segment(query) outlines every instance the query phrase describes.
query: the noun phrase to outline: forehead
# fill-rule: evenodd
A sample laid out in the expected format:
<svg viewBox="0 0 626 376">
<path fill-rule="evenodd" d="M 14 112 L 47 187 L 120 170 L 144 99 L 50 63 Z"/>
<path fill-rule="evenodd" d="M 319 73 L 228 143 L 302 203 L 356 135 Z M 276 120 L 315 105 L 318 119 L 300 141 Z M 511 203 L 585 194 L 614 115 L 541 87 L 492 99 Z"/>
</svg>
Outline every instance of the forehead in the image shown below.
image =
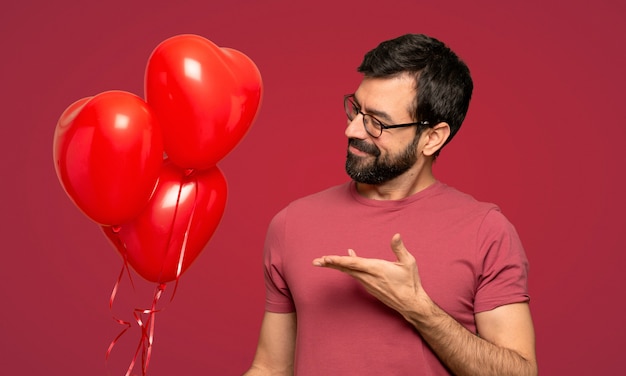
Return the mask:
<svg viewBox="0 0 626 376">
<path fill-rule="evenodd" d="M 364 111 L 377 112 L 383 112 L 388 114 L 394 118 L 407 115 L 407 111 L 411 108 L 416 94 L 415 87 L 415 79 L 407 74 L 397 75 L 397 76 L 381 78 L 375 77 L 365 77 L 362 81 L 355 93 L 355 98 Z"/>
</svg>

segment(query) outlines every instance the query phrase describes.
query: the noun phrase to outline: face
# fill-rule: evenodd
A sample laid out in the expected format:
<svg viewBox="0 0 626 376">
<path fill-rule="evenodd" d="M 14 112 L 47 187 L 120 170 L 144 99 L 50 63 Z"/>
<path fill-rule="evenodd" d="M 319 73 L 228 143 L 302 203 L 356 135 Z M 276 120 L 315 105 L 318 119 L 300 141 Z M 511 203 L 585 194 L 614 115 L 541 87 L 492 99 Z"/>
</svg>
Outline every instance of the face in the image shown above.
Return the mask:
<svg viewBox="0 0 626 376">
<path fill-rule="evenodd" d="M 374 185 L 378 185 L 391 180 L 405 173 L 417 163 L 419 135 L 414 127 L 384 130 L 379 138 L 371 137 L 364 129 L 362 115 L 359 115 L 349 122 L 345 132 L 348 139 L 348 150 L 345 168 L 349 176 L 357 182 Z M 409 112 L 415 95 L 414 80 L 406 75 L 392 78 L 365 78 L 355 93 L 355 98 L 363 113 L 370 114 L 386 125 L 409 123 L 413 121 Z"/>
</svg>

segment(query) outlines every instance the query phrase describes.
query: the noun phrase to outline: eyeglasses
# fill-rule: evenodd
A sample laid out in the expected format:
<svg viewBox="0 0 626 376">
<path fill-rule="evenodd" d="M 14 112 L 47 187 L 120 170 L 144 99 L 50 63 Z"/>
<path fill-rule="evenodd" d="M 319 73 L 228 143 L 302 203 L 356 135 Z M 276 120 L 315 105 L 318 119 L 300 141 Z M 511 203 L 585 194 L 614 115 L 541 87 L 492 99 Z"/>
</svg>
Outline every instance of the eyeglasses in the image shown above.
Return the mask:
<svg viewBox="0 0 626 376">
<path fill-rule="evenodd" d="M 360 107 L 355 100 L 354 94 L 348 94 L 344 96 L 344 108 L 348 119 L 351 121 L 360 114 L 363 116 L 363 122 L 366 132 L 371 136 L 375 138 L 380 137 L 384 129 L 389 129 L 413 126 L 430 125 L 429 121 L 423 121 L 411 123 L 392 125 L 386 125 L 384 124 L 373 116 L 362 112 Z"/>
</svg>

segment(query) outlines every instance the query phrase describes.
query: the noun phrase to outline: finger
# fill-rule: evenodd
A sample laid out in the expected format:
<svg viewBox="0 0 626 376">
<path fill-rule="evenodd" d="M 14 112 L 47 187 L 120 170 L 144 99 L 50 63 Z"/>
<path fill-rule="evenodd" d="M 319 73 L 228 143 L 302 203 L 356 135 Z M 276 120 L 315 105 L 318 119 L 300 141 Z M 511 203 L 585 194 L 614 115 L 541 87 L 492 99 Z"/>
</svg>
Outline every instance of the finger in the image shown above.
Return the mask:
<svg viewBox="0 0 626 376">
<path fill-rule="evenodd" d="M 373 260 L 359 257 L 354 254 L 346 256 L 324 256 L 316 259 L 312 262 L 316 266 L 328 267 L 345 271 L 350 270 L 369 273 L 375 267 L 375 263 L 380 260 Z"/>
<path fill-rule="evenodd" d="M 327 267 L 331 266 L 336 263 L 337 260 L 341 260 L 341 258 L 348 257 L 348 256 L 327 255 L 317 258 L 316 257 L 313 261 L 313 265 L 318 266 L 323 266 Z"/>
<path fill-rule="evenodd" d="M 391 240 L 391 247 L 397 258 L 397 261 L 401 263 L 406 263 L 411 261 L 412 256 L 405 247 L 400 234 L 396 233 Z"/>
<path fill-rule="evenodd" d="M 326 266 L 326 260 L 325 260 L 327 256 L 322 256 L 324 257 L 315 258 L 312 262 L 314 266 Z"/>
<path fill-rule="evenodd" d="M 313 260 L 313 265 L 316 266 L 328 266 L 333 263 L 333 258 L 336 257 L 341 257 L 339 256 L 322 256 L 324 257 L 317 258 Z M 349 257 L 357 257 L 356 252 L 352 249 L 348 249 L 348 253 Z"/>
</svg>

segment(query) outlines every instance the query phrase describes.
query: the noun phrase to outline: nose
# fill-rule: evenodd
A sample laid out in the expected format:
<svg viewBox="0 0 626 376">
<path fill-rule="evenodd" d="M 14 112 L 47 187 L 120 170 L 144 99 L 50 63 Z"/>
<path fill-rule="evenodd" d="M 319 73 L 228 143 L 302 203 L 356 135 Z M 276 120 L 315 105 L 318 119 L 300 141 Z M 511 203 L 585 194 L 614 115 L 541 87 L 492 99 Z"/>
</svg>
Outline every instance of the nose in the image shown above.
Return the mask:
<svg viewBox="0 0 626 376">
<path fill-rule="evenodd" d="M 345 134 L 347 138 L 351 138 L 364 139 L 368 137 L 368 135 L 364 127 L 363 118 L 361 114 L 357 114 L 351 121 L 347 119 L 347 126 L 345 130 Z"/>
</svg>

